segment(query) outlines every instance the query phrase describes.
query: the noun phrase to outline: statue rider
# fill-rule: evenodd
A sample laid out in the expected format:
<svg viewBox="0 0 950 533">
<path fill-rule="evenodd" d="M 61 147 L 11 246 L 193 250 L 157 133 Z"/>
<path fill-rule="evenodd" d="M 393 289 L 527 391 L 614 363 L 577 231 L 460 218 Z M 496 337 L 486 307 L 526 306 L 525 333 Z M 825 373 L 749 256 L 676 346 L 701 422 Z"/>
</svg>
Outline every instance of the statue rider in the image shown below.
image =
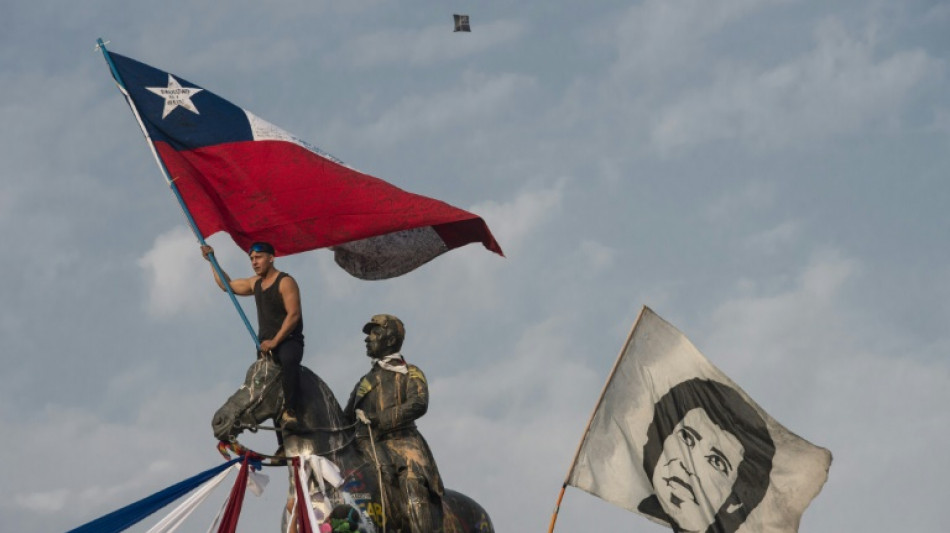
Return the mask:
<svg viewBox="0 0 950 533">
<path fill-rule="evenodd" d="M 417 429 L 415 421 L 426 413 L 428 406 L 428 389 L 425 377 L 419 368 L 406 362 L 400 352 L 405 336 L 404 324 L 393 315 L 374 315 L 362 329 L 366 336 L 366 353 L 372 360 L 372 368 L 359 382 L 353 390 L 345 410 L 345 415 L 350 423 L 360 421 L 357 427 L 357 443 L 368 458 L 374 457 L 369 440 L 372 437 L 377 459 L 383 471 L 391 478 L 388 482 L 398 489 L 398 502 L 412 533 L 442 533 L 442 498 L 444 490 L 437 466 L 427 443 Z"/>
<path fill-rule="evenodd" d="M 270 243 L 258 242 L 250 246 L 248 253 L 255 276 L 249 278 L 233 279 L 224 273 L 233 293 L 242 296 L 254 296 L 258 313 L 260 353 L 272 353 L 275 361 L 282 366 L 282 385 L 284 397 L 284 408 L 278 419 L 281 429 L 294 430 L 299 423 L 295 412 L 300 366 L 304 349 L 304 340 L 299 288 L 294 278 L 274 266 L 275 249 Z M 209 256 L 214 250 L 206 245 L 201 247 L 203 256 L 210 261 Z M 222 290 L 227 290 L 213 267 L 214 279 Z M 277 454 L 282 454 L 282 444 Z M 278 432 L 278 441 L 283 440 Z"/>
</svg>

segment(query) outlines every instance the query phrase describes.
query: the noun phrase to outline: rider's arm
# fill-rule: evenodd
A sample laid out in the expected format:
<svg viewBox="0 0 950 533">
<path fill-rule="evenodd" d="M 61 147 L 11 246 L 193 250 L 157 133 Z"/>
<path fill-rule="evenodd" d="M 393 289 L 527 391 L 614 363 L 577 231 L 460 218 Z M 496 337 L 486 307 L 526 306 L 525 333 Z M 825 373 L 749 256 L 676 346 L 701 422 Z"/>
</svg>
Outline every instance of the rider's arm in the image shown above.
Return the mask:
<svg viewBox="0 0 950 533">
<path fill-rule="evenodd" d="M 344 411 L 344 418 L 349 422 L 353 423 L 356 419 L 355 411 L 357 402 L 364 396 L 371 386 L 367 377 L 365 375 L 354 388 L 350 396 Z"/>
<path fill-rule="evenodd" d="M 286 312 L 287 313 L 280 329 L 274 337 L 273 341 L 278 344 L 287 338 L 300 321 L 301 317 L 301 306 L 299 288 L 295 280 L 289 276 L 285 276 L 280 282 L 279 289 Z"/>
<path fill-rule="evenodd" d="M 235 295 L 247 296 L 253 294 L 254 283 L 258 277 L 236 279 L 232 279 L 221 269 L 224 278 L 228 281 L 232 291 Z M 222 291 L 227 290 L 212 263 L 211 268 L 215 281 Z M 214 253 L 213 249 L 206 245 L 201 247 L 202 253 L 206 260 L 210 261 L 209 255 Z"/>
</svg>

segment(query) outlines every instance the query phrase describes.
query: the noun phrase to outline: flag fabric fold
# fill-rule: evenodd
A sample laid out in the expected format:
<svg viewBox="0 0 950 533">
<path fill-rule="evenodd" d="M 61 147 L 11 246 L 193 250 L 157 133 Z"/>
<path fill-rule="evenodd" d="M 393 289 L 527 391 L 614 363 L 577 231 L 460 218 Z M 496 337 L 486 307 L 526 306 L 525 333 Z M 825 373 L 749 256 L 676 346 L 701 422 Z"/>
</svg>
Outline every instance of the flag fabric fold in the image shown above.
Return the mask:
<svg viewBox="0 0 950 533">
<path fill-rule="evenodd" d="M 203 238 L 224 230 L 245 251 L 255 241 L 271 242 L 280 256 L 326 247 L 333 249 L 337 263 L 351 274 L 362 279 L 383 279 L 401 275 L 452 249 L 477 241 L 500 256 L 502 252 L 483 219 L 472 213 L 431 198 L 407 192 L 384 181 L 355 170 L 330 155 L 224 99 L 184 79 L 119 54 L 109 52 L 116 77 L 145 134 L 166 169 Z"/>
<path fill-rule="evenodd" d="M 797 531 L 801 516 L 825 483 L 831 463 L 831 453 L 800 438 L 773 419 L 721 371 L 710 363 L 678 330 L 644 306 L 615 365 L 585 433 L 566 483 L 679 531 L 694 531 L 714 533 L 755 532 L 789 533 Z"/>
</svg>

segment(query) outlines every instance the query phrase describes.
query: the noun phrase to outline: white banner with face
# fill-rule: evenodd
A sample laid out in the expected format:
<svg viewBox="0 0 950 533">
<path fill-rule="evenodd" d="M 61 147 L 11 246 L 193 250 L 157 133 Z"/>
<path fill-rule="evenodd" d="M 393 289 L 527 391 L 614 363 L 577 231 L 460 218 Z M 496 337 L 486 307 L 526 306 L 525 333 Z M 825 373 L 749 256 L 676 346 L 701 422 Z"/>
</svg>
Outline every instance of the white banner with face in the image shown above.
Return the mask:
<svg viewBox="0 0 950 533">
<path fill-rule="evenodd" d="M 609 379 L 580 448 L 567 483 L 617 505 L 684 532 L 754 532 L 796 532 L 802 513 L 826 481 L 832 453 L 797 437 L 769 416 L 741 389 L 711 363 L 676 329 L 645 306 Z"/>
</svg>

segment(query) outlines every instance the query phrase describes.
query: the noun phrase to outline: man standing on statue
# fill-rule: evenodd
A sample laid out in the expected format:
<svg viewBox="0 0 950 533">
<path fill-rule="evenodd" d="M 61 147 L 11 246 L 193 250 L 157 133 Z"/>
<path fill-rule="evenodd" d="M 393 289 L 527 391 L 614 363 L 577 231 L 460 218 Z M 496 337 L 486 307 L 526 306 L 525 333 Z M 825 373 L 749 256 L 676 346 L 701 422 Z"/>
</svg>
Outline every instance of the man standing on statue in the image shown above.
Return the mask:
<svg viewBox="0 0 950 533">
<path fill-rule="evenodd" d="M 429 446 L 417 429 L 415 421 L 426 413 L 428 406 L 428 389 L 425 377 L 420 369 L 406 362 L 400 352 L 405 336 L 403 322 L 391 315 L 382 314 L 374 316 L 362 329 L 366 336 L 366 353 L 372 360 L 372 369 L 364 376 L 353 390 L 345 410 L 345 415 L 350 422 L 360 421 L 357 430 L 357 441 L 363 451 L 369 451 L 368 439 L 374 440 L 376 456 L 382 470 L 395 477 L 398 487 L 400 506 L 412 533 L 441 533 L 443 518 L 442 508 L 443 484 Z"/>
<path fill-rule="evenodd" d="M 282 366 L 282 384 L 284 396 L 284 409 L 279 418 L 278 422 L 282 429 L 294 430 L 298 423 L 296 416 L 296 401 L 301 362 L 304 349 L 304 340 L 299 287 L 292 277 L 274 267 L 275 250 L 269 243 L 257 242 L 250 246 L 248 253 L 255 276 L 241 279 L 232 279 L 222 271 L 234 294 L 242 296 L 254 295 L 258 314 L 260 350 L 262 354 L 271 353 L 275 361 Z M 210 262 L 209 255 L 214 253 L 212 247 L 206 245 L 201 247 L 203 256 Z M 222 290 L 227 289 L 212 265 L 215 281 Z"/>
</svg>

